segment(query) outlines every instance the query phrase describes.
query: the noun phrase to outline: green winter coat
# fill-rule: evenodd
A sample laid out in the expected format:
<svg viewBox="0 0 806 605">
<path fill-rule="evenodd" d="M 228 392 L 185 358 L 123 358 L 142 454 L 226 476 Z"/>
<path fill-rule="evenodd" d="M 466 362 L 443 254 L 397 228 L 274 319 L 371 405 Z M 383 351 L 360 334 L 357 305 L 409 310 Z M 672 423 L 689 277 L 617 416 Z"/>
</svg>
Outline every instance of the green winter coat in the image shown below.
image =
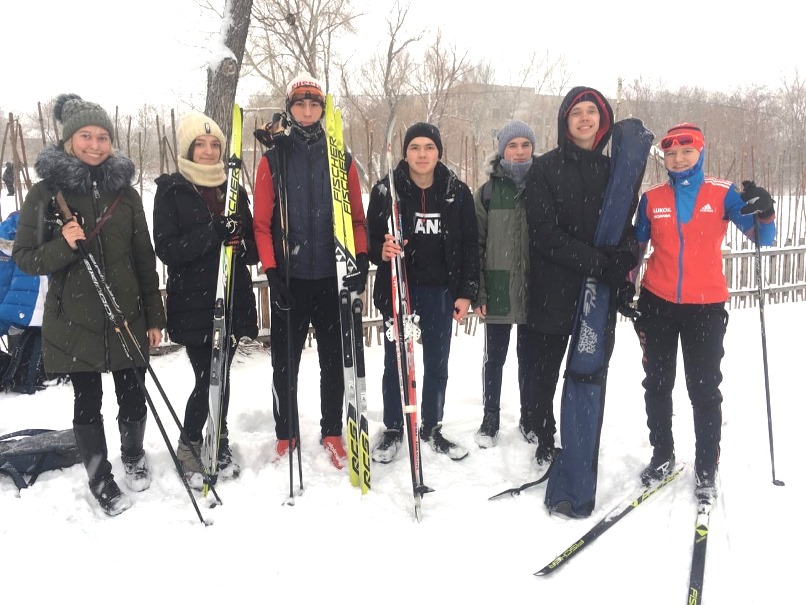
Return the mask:
<svg viewBox="0 0 806 605">
<path fill-rule="evenodd" d="M 87 248 L 97 262 L 146 359 L 148 354 L 147 328 L 164 328 L 165 320 L 154 253 L 141 199 L 130 183 L 134 174 L 134 164 L 124 156 L 113 155 L 100 166 L 91 167 L 57 147 L 46 147 L 38 157 L 35 168 L 42 180 L 31 188 L 21 209 L 12 258 L 22 270 L 31 274 L 51 274 L 51 282 L 46 298 L 42 330 L 44 363 L 47 373 L 102 372 L 130 368 L 131 364 L 107 315 L 79 251 L 71 250 L 61 233 L 55 210 L 55 195 L 60 189 L 73 213 L 80 215 L 87 235 L 120 193 L 121 201 L 103 227 Z M 144 365 L 131 341 L 126 342 L 138 367 Z"/>
<path fill-rule="evenodd" d="M 474 197 L 478 228 L 479 251 L 481 264 L 481 280 L 478 300 L 475 306 L 487 305 L 486 322 L 496 324 L 525 324 L 528 305 L 528 282 L 529 260 L 528 230 L 522 196 L 518 194 L 516 185 L 502 170 L 497 155 L 491 162 L 490 181 L 476 190 Z"/>
</svg>

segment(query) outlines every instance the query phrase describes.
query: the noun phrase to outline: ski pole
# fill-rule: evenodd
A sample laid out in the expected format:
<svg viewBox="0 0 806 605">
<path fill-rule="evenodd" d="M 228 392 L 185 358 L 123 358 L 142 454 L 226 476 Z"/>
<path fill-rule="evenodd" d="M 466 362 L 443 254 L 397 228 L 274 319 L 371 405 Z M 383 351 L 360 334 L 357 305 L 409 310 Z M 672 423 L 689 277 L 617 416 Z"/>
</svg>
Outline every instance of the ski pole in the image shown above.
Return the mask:
<svg viewBox="0 0 806 605">
<path fill-rule="evenodd" d="M 287 376 L 287 419 L 289 443 L 289 496 L 287 502 L 290 506 L 294 504 L 294 470 L 293 451 L 295 438 L 296 442 L 300 494 L 304 492 L 302 465 L 301 460 L 301 444 L 299 426 L 299 418 L 296 391 L 293 387 L 294 377 L 297 376 L 293 342 L 291 308 L 285 309 L 286 332 Z M 278 188 L 280 212 L 279 213 L 285 269 L 285 279 L 287 291 L 290 292 L 290 253 L 288 239 L 288 207 L 287 203 L 285 153 L 280 144 L 276 143 L 278 162 Z"/>
<path fill-rule="evenodd" d="M 760 323 L 765 387 L 768 430 L 771 463 L 772 481 L 775 486 L 785 486 L 784 482 L 776 477 L 775 468 L 774 451 L 773 430 L 771 412 L 771 403 L 768 360 L 766 340 L 765 315 L 765 305 L 762 275 L 762 259 L 760 246 L 759 225 L 758 214 L 753 214 L 756 260 L 756 272 L 758 292 Z"/>
<path fill-rule="evenodd" d="M 139 343 L 133 334 L 125 318 L 94 257 L 88 250 L 84 241 L 78 239 L 76 243 L 86 269 L 95 287 L 108 319 L 112 322 L 114 329 L 124 352 L 129 361 L 139 387 L 145 398 L 181 478 L 198 518 L 205 526 L 210 525 L 203 517 L 181 468 L 181 463 L 178 459 L 148 391 L 121 329 L 125 330 L 140 355 L 140 357 L 156 382 L 156 377 L 153 370 L 140 349 Z M 62 193 L 58 192 L 56 196 L 57 202 L 67 222 L 75 219 L 72 215 Z M 168 407 L 173 411 L 161 386 L 157 383 Z M 221 503 L 220 497 L 214 492 L 217 502 Z M 189 440 L 185 434 L 188 444 Z"/>
</svg>

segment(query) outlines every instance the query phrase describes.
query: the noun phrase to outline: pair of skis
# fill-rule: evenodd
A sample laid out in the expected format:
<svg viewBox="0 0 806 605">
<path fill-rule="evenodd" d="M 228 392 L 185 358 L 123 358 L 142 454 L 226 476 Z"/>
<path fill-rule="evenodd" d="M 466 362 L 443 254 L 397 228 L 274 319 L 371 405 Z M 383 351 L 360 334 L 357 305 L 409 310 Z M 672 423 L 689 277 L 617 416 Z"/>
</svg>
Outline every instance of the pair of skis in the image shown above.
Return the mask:
<svg viewBox="0 0 806 605">
<path fill-rule="evenodd" d="M 662 480 L 637 489 L 613 508 L 587 532 L 541 569 L 534 573 L 535 576 L 546 576 L 557 570 L 582 551 L 594 541 L 657 492 L 680 476 L 685 467 L 681 464 Z M 702 601 L 707 542 L 712 504 L 708 502 L 698 502 L 687 600 L 687 605 L 700 605 Z"/>
<path fill-rule="evenodd" d="M 418 521 L 422 519 L 421 504 L 423 494 L 434 490 L 424 485 L 421 458 L 417 406 L 414 342 L 418 339 L 420 330 L 417 316 L 412 309 L 409 294 L 405 262 L 403 225 L 399 199 L 396 194 L 394 179 L 393 138 L 395 120 L 393 116 L 388 128 L 386 153 L 388 169 L 389 190 L 391 205 L 388 228 L 395 241 L 401 248 L 401 252 L 391 262 L 391 287 L 392 315 L 390 324 L 386 331 L 387 338 L 395 343 L 395 348 L 398 373 L 400 394 L 406 426 L 415 514 Z"/>
<path fill-rule="evenodd" d="M 220 253 L 218 277 L 214 304 L 208 416 L 201 451 L 201 459 L 206 472 L 203 493 L 206 497 L 210 485 L 215 485 L 218 473 L 218 457 L 221 432 L 221 421 L 224 394 L 227 386 L 227 371 L 230 348 L 230 341 L 233 337 L 230 329 L 232 313 L 233 248 L 222 241 Z M 235 103 L 232 114 L 232 124 L 228 164 L 228 185 L 225 215 L 230 216 L 237 212 L 240 183 L 241 161 L 241 144 L 243 113 L 239 105 Z"/>
<path fill-rule="evenodd" d="M 366 494 L 371 487 L 370 448 L 368 428 L 362 318 L 363 314 L 363 302 L 357 293 L 348 290 L 344 285 L 344 277 L 358 273 L 357 258 L 353 234 L 352 212 L 349 198 L 341 113 L 340 109 L 335 108 L 332 94 L 327 94 L 325 106 L 325 127 L 327 138 L 327 150 L 333 206 L 333 219 L 340 315 L 345 402 L 347 413 L 347 436 L 349 473 L 351 484 L 360 488 L 362 494 Z"/>
</svg>

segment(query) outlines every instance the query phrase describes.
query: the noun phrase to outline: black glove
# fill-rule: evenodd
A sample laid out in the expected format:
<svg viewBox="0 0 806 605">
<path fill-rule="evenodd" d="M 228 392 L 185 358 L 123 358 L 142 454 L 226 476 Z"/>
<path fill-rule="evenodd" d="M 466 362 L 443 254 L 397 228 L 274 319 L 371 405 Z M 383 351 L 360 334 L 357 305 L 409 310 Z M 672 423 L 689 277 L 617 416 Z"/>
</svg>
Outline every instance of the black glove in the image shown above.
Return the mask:
<svg viewBox="0 0 806 605">
<path fill-rule="evenodd" d="M 293 307 L 294 301 L 290 291 L 284 279 L 279 274 L 277 269 L 268 269 L 265 271 L 270 290 L 270 300 L 279 309 L 283 311 L 288 311 Z"/>
<path fill-rule="evenodd" d="M 630 319 L 635 319 L 640 316 L 640 312 L 633 306 L 636 290 L 635 286 L 631 281 L 626 281 L 621 285 L 619 286 L 616 292 L 617 308 L 621 314 Z"/>
<path fill-rule="evenodd" d="M 368 254 L 364 253 L 359 253 L 356 258 L 357 269 L 355 272 L 348 274 L 343 277 L 343 285 L 350 291 L 360 294 L 364 292 L 366 287 L 366 283 L 369 266 Z"/>
<path fill-rule="evenodd" d="M 272 118 L 272 121 L 267 123 L 260 128 L 254 131 L 255 138 L 265 147 L 272 147 L 281 139 L 288 135 L 288 124 L 286 115 L 283 113 L 275 113 Z"/>
<path fill-rule="evenodd" d="M 630 271 L 636 264 L 634 257 L 629 252 L 617 252 L 610 257 L 604 266 L 601 275 L 599 279 L 614 289 L 620 287 L 627 278 Z"/>
<path fill-rule="evenodd" d="M 224 245 L 232 247 L 236 249 L 232 251 L 235 254 L 239 254 L 242 247 L 243 241 L 241 235 L 235 235 L 224 241 Z"/>
<path fill-rule="evenodd" d="M 240 236 L 242 231 L 242 220 L 239 214 L 231 214 L 227 216 L 217 216 L 213 221 L 213 226 L 217 234 L 222 241 L 230 239 L 235 236 Z"/>
<path fill-rule="evenodd" d="M 774 216 L 774 201 L 768 192 L 764 189 L 759 187 L 752 181 L 742 181 L 743 190 L 741 196 L 746 203 L 740 212 L 743 215 L 750 215 L 758 213 L 758 219 L 766 219 Z"/>
</svg>

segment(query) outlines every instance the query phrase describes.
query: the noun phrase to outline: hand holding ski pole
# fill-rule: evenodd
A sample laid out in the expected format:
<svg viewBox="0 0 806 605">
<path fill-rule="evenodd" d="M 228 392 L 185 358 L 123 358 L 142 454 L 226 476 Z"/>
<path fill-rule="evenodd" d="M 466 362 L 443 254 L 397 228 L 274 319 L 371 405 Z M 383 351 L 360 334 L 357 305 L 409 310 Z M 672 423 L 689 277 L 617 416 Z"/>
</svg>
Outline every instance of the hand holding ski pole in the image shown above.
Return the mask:
<svg viewBox="0 0 806 605">
<path fill-rule="evenodd" d="M 71 216 L 62 227 L 61 230 L 62 235 L 71 249 L 74 250 L 78 250 L 78 245 L 76 242 L 80 240 L 86 240 L 86 235 L 80 224 Z"/>
<path fill-rule="evenodd" d="M 397 255 L 402 253 L 403 249 L 397 242 L 392 234 L 388 233 L 385 235 L 385 239 L 381 253 L 382 260 L 387 261 L 392 261 Z"/>
<path fill-rule="evenodd" d="M 774 209 L 774 202 L 770 194 L 764 189 L 756 185 L 754 181 L 742 181 L 743 190 L 741 196 L 746 203 L 740 212 L 742 215 L 757 214 L 759 219 L 763 220 L 771 218 L 775 214 Z"/>
<path fill-rule="evenodd" d="M 625 281 L 617 290 L 616 295 L 618 312 L 629 319 L 634 320 L 640 317 L 641 313 L 633 306 L 636 290 L 635 285 L 629 281 Z"/>
<path fill-rule="evenodd" d="M 288 287 L 285 282 L 280 276 L 277 269 L 268 269 L 265 271 L 269 285 L 271 302 L 279 309 L 283 311 L 288 311 L 293 307 L 294 301 L 293 297 Z"/>
</svg>

